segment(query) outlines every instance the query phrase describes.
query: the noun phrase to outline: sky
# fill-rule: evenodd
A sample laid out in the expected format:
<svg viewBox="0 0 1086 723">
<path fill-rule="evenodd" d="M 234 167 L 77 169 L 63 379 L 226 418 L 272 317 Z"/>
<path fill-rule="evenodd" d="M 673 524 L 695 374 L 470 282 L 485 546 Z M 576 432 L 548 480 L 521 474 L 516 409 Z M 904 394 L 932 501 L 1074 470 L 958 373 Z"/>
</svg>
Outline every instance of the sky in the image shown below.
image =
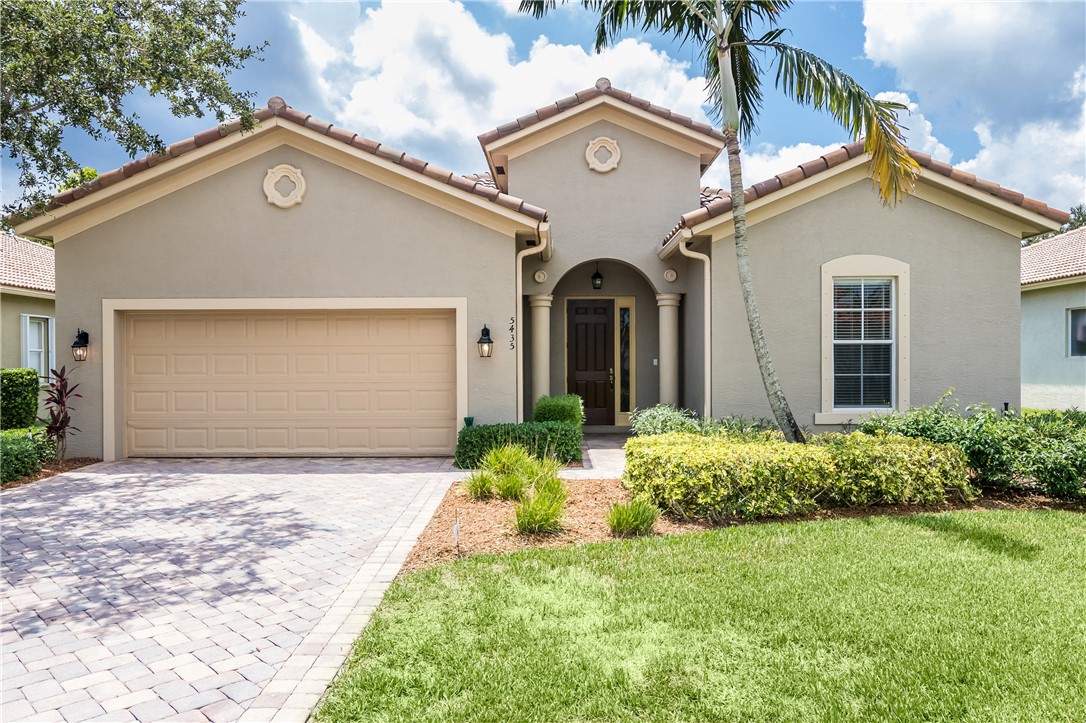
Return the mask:
<svg viewBox="0 0 1086 723">
<path fill-rule="evenodd" d="M 660 35 L 629 31 L 620 42 L 598 54 L 593 52 L 594 17 L 577 4 L 564 5 L 540 21 L 516 11 L 517 2 L 430 0 L 367 2 L 275 2 L 250 0 L 236 29 L 240 44 L 269 43 L 261 58 L 231 76 L 234 88 L 253 92 L 258 107 L 277 94 L 293 107 L 462 174 L 486 170 L 477 135 L 609 77 L 613 86 L 699 120 L 711 122 L 697 50 Z M 874 2 L 798 2 L 784 14 L 785 41 L 820 55 L 854 77 L 870 93 L 907 104 L 911 112 L 904 118 L 909 145 L 962 169 L 1065 210 L 1086 200 L 1086 2 Z M 766 75 L 766 100 L 755 135 L 745 140 L 744 176 L 750 186 L 852 139 L 828 116 L 797 105 L 774 89 L 772 71 Z M 213 126 L 215 117 L 175 119 L 162 101 L 135 92 L 126 105 L 167 144 Z M 70 131 L 64 145 L 80 163 L 105 172 L 130 160 L 119 146 Z M 18 192 L 16 172 L 5 158 L 1 185 L 5 202 Z M 727 186 L 725 163 L 717 163 L 702 178 L 706 185 Z"/>
</svg>

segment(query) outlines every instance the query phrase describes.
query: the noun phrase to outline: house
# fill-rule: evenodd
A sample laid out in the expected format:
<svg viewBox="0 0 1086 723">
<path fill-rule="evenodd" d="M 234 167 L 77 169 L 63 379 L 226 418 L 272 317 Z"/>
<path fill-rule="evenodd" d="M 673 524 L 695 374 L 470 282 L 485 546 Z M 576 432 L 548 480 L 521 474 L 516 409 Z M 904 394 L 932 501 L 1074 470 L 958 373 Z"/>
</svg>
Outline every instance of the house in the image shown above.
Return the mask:
<svg viewBox="0 0 1086 723">
<path fill-rule="evenodd" d="M 715 415 L 769 416 L 737 286 L 728 193 L 701 187 L 701 176 L 725 149 L 721 132 L 622 92 L 602 78 L 592 87 L 479 136 L 488 172 L 463 177 L 306 114 L 275 97 L 258 113 L 258 130 L 242 134 L 237 123 L 208 130 L 59 195 L 47 214 L 21 221 L 17 229 L 56 241 L 61 335 L 89 331 L 89 355 L 74 374 L 83 385 L 71 453 L 109 459 L 128 456 L 449 454 L 465 416 L 479 423 L 529 419 L 535 398 L 573 389 L 585 398 L 589 426 L 623 426 L 633 409 L 666 401 Z M 853 143 L 748 190 L 753 271 L 768 342 L 793 409 L 802 424 L 821 430 L 868 413 L 935 400 L 952 385 L 964 399 L 1016 404 L 1019 398 L 1018 259 L 1020 238 L 1057 228 L 1066 214 L 916 153 L 924 172 L 914 197 L 890 211 L 878 203 L 861 146 Z"/>
<path fill-rule="evenodd" d="M 1056 409 L 1076 408 L 1086 410 L 1086 228 L 1079 228 L 1022 248 L 1021 253 L 1021 332 L 1022 406 L 1027 408 Z"/>
<path fill-rule="evenodd" d="M 0 368 L 33 368 L 44 379 L 56 365 L 55 344 L 55 303 L 54 248 L 0 231 Z"/>
</svg>

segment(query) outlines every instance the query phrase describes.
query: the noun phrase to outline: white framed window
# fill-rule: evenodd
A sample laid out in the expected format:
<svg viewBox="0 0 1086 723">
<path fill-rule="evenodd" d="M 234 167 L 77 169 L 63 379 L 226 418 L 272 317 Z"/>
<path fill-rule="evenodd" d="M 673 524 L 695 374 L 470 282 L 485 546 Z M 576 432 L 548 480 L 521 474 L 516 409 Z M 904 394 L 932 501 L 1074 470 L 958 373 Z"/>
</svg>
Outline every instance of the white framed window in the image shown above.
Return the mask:
<svg viewBox="0 0 1086 723">
<path fill-rule="evenodd" d="M 863 409 L 891 409 L 894 405 L 895 297 L 894 278 L 834 277 L 833 282 L 833 408 L 838 410 Z"/>
<path fill-rule="evenodd" d="M 34 369 L 43 381 L 48 380 L 50 376 L 50 370 L 55 367 L 55 338 L 54 321 L 53 317 L 24 314 L 21 317 L 21 365 L 26 368 Z"/>
<path fill-rule="evenodd" d="M 908 408 L 910 403 L 909 364 L 909 322 L 910 288 L 909 264 L 895 259 L 872 255 L 853 255 L 827 261 L 821 268 L 821 336 L 822 340 L 821 411 L 815 413 L 814 424 L 839 424 L 858 421 L 871 412 Z"/>
<path fill-rule="evenodd" d="M 1086 357 L 1086 308 L 1073 308 L 1068 310 L 1068 354 L 1072 357 Z"/>
</svg>

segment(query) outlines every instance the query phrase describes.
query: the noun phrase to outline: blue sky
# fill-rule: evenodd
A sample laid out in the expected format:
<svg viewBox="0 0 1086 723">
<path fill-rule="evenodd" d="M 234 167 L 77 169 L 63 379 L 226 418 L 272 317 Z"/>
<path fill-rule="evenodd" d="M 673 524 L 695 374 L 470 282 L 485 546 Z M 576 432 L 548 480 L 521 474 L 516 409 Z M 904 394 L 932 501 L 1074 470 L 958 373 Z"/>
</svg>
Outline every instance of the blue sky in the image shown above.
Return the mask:
<svg viewBox="0 0 1086 723">
<path fill-rule="evenodd" d="M 233 76 L 235 87 L 255 92 L 258 106 L 278 94 L 295 107 L 453 170 L 471 172 L 486 168 L 475 135 L 608 77 L 613 85 L 685 114 L 707 120 L 699 60 L 693 47 L 681 47 L 667 37 L 630 32 L 623 42 L 599 55 L 592 53 L 593 18 L 577 6 L 566 6 L 541 21 L 515 13 L 515 3 L 423 0 L 416 2 L 250 2 L 237 30 L 240 43 L 270 42 L 262 58 Z M 909 144 L 971 172 L 1065 209 L 1086 199 L 1086 67 L 1086 2 L 799 2 L 785 14 L 786 40 L 820 55 L 852 75 L 869 90 L 911 104 Z M 827 117 L 797 106 L 773 90 L 771 78 L 757 136 L 746 140 L 746 180 L 752 183 L 812 158 L 849 137 Z M 136 94 L 128 104 L 167 144 L 211 126 L 214 118 L 173 118 L 161 102 Z M 119 147 L 72 133 L 65 144 L 81 163 L 105 171 L 129 160 Z M 4 161 L 4 199 L 17 190 L 11 164 Z M 722 164 L 705 174 L 708 185 L 724 184 Z"/>
</svg>

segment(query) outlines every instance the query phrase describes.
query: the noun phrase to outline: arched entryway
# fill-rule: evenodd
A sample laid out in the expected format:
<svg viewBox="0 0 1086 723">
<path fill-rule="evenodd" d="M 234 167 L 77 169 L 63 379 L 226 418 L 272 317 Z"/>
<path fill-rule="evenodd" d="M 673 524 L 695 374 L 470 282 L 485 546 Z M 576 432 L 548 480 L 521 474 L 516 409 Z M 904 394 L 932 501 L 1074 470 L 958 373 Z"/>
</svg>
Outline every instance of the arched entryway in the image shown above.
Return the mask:
<svg viewBox="0 0 1086 723">
<path fill-rule="evenodd" d="M 660 303 L 674 303 L 676 314 L 679 294 L 660 294 L 637 268 L 616 259 L 593 259 L 568 269 L 549 294 L 530 295 L 525 298 L 528 326 L 525 366 L 526 409 L 531 410 L 537 398 L 546 394 L 578 393 L 585 401 L 587 426 L 628 426 L 630 412 L 636 407 L 648 407 L 661 401 Z M 678 366 L 674 360 L 664 360 L 664 372 L 678 374 L 667 365 Z"/>
</svg>

